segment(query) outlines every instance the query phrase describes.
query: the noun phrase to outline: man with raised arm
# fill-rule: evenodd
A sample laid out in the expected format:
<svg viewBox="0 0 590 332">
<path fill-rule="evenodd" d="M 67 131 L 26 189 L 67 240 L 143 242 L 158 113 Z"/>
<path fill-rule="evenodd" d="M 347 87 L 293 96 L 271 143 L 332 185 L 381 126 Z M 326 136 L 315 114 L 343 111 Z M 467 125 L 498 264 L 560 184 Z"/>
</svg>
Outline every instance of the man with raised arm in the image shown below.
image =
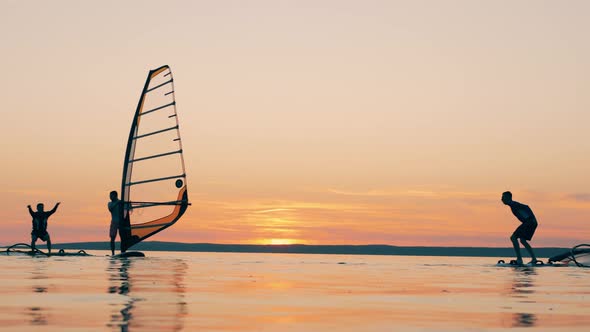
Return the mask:
<svg viewBox="0 0 590 332">
<path fill-rule="evenodd" d="M 35 245 L 37 238 L 47 243 L 48 253 L 51 254 L 51 242 L 49 233 L 47 231 L 47 225 L 48 219 L 51 215 L 55 213 L 60 203 L 59 201 L 52 210 L 48 211 L 44 211 L 44 204 L 42 203 L 37 204 L 37 211 L 32 211 L 30 204 L 27 207 L 32 218 L 31 247 L 34 252 L 36 250 Z"/>
<path fill-rule="evenodd" d="M 111 213 L 110 236 L 110 246 L 113 256 L 115 253 L 115 241 L 119 227 L 120 220 L 122 216 L 122 210 L 121 212 L 122 205 L 122 201 L 118 199 L 118 195 L 117 191 L 110 191 L 110 200 L 111 200 L 108 204 L 108 208 Z"/>
<path fill-rule="evenodd" d="M 532 259 L 531 264 L 535 264 L 537 260 L 532 248 L 527 241 L 531 240 L 537 227 L 538 223 L 535 216 L 529 206 L 512 200 L 512 194 L 509 190 L 502 194 L 502 202 L 510 207 L 512 212 L 521 223 L 510 237 L 512 243 L 517 257 L 516 262 L 519 266 L 523 264 L 522 258 L 518 241 L 519 240 L 529 253 Z"/>
</svg>

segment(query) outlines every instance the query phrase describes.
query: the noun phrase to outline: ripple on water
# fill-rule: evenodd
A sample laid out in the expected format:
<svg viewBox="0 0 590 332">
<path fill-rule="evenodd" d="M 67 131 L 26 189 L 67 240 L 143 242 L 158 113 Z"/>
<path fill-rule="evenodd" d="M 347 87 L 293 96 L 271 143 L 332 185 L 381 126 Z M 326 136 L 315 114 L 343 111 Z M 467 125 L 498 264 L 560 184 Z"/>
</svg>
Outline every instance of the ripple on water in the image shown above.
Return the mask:
<svg viewBox="0 0 590 332">
<path fill-rule="evenodd" d="M 58 258 L 0 257 L 1 273 L 0 330 L 15 331 L 43 326 L 43 331 L 91 330 L 102 331 L 184 331 L 207 330 L 240 331 L 280 331 L 327 330 L 350 331 L 416 330 L 422 331 L 526 328 L 531 331 L 547 328 L 586 330 L 590 325 L 588 297 L 590 269 L 560 268 L 501 269 L 492 267 L 486 258 L 323 255 L 176 253 L 148 253 L 147 258 L 111 259 L 98 252 L 96 257 L 62 257 Z"/>
</svg>

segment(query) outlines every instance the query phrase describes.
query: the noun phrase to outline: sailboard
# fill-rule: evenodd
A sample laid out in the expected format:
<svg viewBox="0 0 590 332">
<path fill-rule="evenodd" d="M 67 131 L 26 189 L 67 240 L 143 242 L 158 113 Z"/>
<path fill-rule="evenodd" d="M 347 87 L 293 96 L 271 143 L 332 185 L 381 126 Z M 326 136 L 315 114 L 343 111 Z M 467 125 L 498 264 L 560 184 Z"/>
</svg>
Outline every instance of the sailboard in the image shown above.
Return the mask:
<svg viewBox="0 0 590 332">
<path fill-rule="evenodd" d="M 122 257 L 138 256 L 138 253 L 126 252 L 129 248 L 171 226 L 181 218 L 189 206 L 185 166 L 176 105 L 173 74 L 169 66 L 165 65 L 149 71 L 132 121 L 125 154 L 121 187 L 122 214 L 119 229 Z"/>
<path fill-rule="evenodd" d="M 502 259 L 497 262 L 496 266 L 499 267 L 538 267 L 549 266 L 551 265 L 544 264 L 542 261 L 538 260 L 537 261 L 533 263 L 533 262 L 528 263 L 518 264 L 516 260 L 508 260 L 506 261 Z"/>
<path fill-rule="evenodd" d="M 74 252 L 68 252 L 63 249 L 56 249 L 51 253 L 43 251 L 37 248 L 33 248 L 28 244 L 22 243 L 18 243 L 5 248 L 3 253 L 7 255 L 24 255 L 45 257 L 58 256 L 92 256 L 83 250 L 79 250 Z"/>
<path fill-rule="evenodd" d="M 538 260 L 534 263 L 521 264 L 517 264 L 515 260 L 499 260 L 495 266 L 500 267 L 565 267 L 569 266 L 590 267 L 590 244 L 579 244 L 568 250 L 548 258 L 547 263 L 544 263 Z"/>
</svg>

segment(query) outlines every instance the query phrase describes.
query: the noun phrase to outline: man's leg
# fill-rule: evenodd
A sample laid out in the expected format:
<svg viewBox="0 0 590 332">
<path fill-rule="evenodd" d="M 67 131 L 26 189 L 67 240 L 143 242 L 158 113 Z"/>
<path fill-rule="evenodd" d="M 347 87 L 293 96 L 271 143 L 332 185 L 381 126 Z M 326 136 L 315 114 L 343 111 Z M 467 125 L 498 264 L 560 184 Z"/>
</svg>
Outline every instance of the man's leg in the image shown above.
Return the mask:
<svg viewBox="0 0 590 332">
<path fill-rule="evenodd" d="M 110 236 L 110 246 L 113 257 L 115 254 L 115 242 L 117 234 L 118 226 L 118 224 L 111 221 L 109 236 Z"/>
<path fill-rule="evenodd" d="M 530 255 L 532 259 L 531 263 L 533 263 L 533 265 L 536 261 L 537 260 L 532 248 L 528 242 L 527 241 L 527 240 L 521 238 L 520 241 L 526 249 Z"/>
<path fill-rule="evenodd" d="M 31 245 L 32 251 L 35 251 L 35 247 L 36 239 L 37 239 L 35 235 L 32 235 L 31 238 Z"/>
<path fill-rule="evenodd" d="M 51 242 L 49 234 L 47 236 L 47 243 L 48 253 L 51 254 Z"/>
<path fill-rule="evenodd" d="M 522 258 L 519 246 L 516 235 L 514 233 L 510 238 L 511 242 L 512 240 L 513 246 L 517 257 L 517 264 L 522 264 Z"/>
</svg>

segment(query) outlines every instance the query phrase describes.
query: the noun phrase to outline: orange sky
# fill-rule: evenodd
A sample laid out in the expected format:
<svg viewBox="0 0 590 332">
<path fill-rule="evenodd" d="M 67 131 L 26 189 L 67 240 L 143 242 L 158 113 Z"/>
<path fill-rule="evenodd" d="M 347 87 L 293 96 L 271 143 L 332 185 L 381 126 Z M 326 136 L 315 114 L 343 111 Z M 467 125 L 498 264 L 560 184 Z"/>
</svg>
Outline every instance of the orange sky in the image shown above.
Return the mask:
<svg viewBox="0 0 590 332">
<path fill-rule="evenodd" d="M 589 2 L 572 0 L 566 4 L 545 1 L 268 1 L 151 1 L 102 1 L 100 7 L 78 1 L 5 1 L 0 4 L 0 52 L 4 64 L 0 84 L 2 149 L 3 157 L 0 192 L 1 244 L 29 240 L 30 224 L 26 204 L 64 202 L 49 222 L 53 241 L 108 240 L 108 191 L 119 190 L 126 140 L 133 113 L 148 70 L 168 63 L 174 72 L 178 106 L 192 205 L 180 223 L 151 239 L 225 243 L 379 243 L 397 245 L 470 245 L 505 246 L 518 223 L 499 199 L 503 190 L 513 190 L 515 199 L 531 205 L 541 223 L 532 245 L 570 245 L 589 241 L 590 191 L 590 140 L 589 131 L 590 41 Z"/>
</svg>

